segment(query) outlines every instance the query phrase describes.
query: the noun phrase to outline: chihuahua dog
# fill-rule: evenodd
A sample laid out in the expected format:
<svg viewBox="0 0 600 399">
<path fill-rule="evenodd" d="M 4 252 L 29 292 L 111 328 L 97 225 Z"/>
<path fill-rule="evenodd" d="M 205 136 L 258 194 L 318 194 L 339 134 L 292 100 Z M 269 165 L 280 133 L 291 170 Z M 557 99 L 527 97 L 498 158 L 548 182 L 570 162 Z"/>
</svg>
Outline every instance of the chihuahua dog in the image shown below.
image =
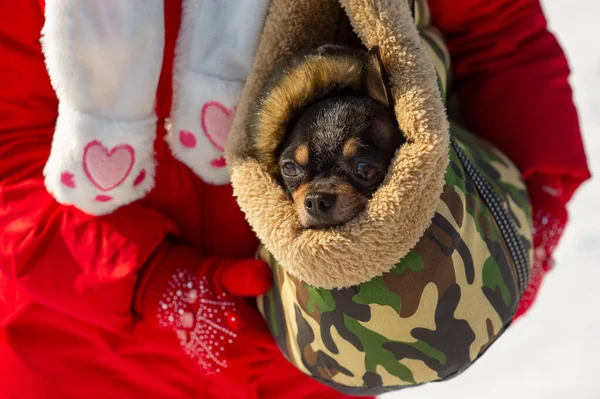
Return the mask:
<svg viewBox="0 0 600 399">
<path fill-rule="evenodd" d="M 289 124 L 285 137 L 278 151 L 278 161 L 280 180 L 294 204 L 303 228 L 327 228 L 343 224 L 355 217 L 365 206 L 368 200 L 382 183 L 396 151 L 406 141 L 396 122 L 390 88 L 378 48 L 366 52 L 329 45 L 320 47 L 317 51 L 324 55 L 335 53 L 350 57 L 361 57 L 362 66 L 361 87 L 343 87 L 333 90 L 301 109 Z"/>
</svg>

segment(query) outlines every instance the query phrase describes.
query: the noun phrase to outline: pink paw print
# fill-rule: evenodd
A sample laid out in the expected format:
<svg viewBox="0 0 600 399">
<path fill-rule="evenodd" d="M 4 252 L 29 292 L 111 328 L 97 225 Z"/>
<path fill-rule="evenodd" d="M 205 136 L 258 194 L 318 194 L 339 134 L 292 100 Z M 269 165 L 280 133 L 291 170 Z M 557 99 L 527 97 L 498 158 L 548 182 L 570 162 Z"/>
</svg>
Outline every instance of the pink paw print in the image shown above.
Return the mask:
<svg viewBox="0 0 600 399">
<path fill-rule="evenodd" d="M 205 93 L 211 93 L 210 88 L 204 88 L 202 95 L 196 96 L 196 91 L 186 102 L 181 102 L 179 107 L 176 107 L 172 117 L 167 140 L 174 156 L 191 169 L 206 182 L 212 184 L 228 184 L 230 179 L 224 154 L 228 139 L 235 117 L 237 108 L 236 103 L 243 86 L 237 87 L 237 85 L 226 95 L 221 96 L 227 100 L 219 101 L 204 98 Z"/>
<path fill-rule="evenodd" d="M 131 144 L 107 144 L 101 139 L 92 139 L 82 148 L 73 147 L 72 153 L 68 154 L 61 153 L 56 150 L 64 148 L 60 146 L 54 147 L 44 171 L 46 187 L 51 194 L 61 203 L 75 206 L 87 213 L 95 215 L 102 215 L 113 211 L 123 205 L 134 201 L 144 196 L 153 187 L 154 162 L 151 151 L 137 150 Z"/>
<path fill-rule="evenodd" d="M 87 177 L 92 184 L 98 189 L 105 192 L 112 190 L 122 184 L 129 176 L 135 162 L 135 151 L 131 146 L 126 144 L 115 146 L 109 150 L 99 140 L 94 140 L 86 145 L 83 155 L 83 168 Z M 76 189 L 75 175 L 70 172 L 63 172 L 60 179 L 62 184 L 68 188 Z M 134 187 L 140 185 L 146 178 L 146 170 L 142 168 L 133 182 Z M 97 194 L 94 199 L 99 202 L 107 202 L 113 199 L 113 197 L 105 194 Z"/>
<path fill-rule="evenodd" d="M 236 108 L 230 109 L 226 107 L 222 104 L 216 101 L 212 101 L 204 104 L 201 111 L 201 125 L 204 133 L 210 142 L 218 151 L 223 152 L 225 148 L 235 115 Z M 181 130 L 179 133 L 179 139 L 183 147 L 191 149 L 195 148 L 198 142 L 194 133 L 187 130 Z M 225 158 L 221 155 L 210 160 L 210 165 L 216 168 L 222 168 L 226 166 Z"/>
</svg>

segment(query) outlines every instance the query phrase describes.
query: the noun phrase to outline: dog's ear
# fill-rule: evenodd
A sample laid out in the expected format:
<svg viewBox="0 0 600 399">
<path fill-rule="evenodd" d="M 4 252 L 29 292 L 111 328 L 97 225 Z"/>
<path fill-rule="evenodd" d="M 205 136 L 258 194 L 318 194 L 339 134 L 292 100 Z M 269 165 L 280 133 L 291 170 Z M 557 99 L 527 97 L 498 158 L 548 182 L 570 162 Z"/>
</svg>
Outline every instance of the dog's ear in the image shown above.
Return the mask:
<svg viewBox="0 0 600 399">
<path fill-rule="evenodd" d="M 372 99 L 380 102 L 388 106 L 392 110 L 394 109 L 393 98 L 392 98 L 389 80 L 382 61 L 379 47 L 376 46 L 369 50 L 365 58 L 363 69 L 363 85 L 366 90 L 368 97 Z"/>
</svg>

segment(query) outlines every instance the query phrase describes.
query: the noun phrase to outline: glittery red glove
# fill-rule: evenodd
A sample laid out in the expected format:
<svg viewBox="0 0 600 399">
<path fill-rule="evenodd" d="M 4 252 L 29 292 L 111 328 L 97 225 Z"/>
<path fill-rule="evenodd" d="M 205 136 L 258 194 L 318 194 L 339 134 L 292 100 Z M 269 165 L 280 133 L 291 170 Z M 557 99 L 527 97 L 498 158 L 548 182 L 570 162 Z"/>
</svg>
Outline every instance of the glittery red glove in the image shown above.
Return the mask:
<svg viewBox="0 0 600 399">
<path fill-rule="evenodd" d="M 529 285 L 521 300 L 515 316 L 515 320 L 527 311 L 536 299 L 539 288 L 545 275 L 554 266 L 553 254 L 559 242 L 568 219 L 568 214 L 566 208 L 566 201 L 558 178 L 547 176 L 536 175 L 526 181 L 528 188 L 533 210 L 533 233 L 534 255 Z"/>
<path fill-rule="evenodd" d="M 233 385 L 245 385 L 257 378 L 270 363 L 277 352 L 277 348 L 262 318 L 253 305 L 254 301 L 241 297 L 262 295 L 271 285 L 271 271 L 266 263 L 253 259 L 200 258 L 191 250 L 182 246 L 170 246 L 147 283 L 144 308 L 144 315 L 155 314 L 155 322 L 160 328 L 172 330 L 185 354 L 199 366 L 200 373 Z M 190 259 L 196 260 L 195 268 L 190 266 Z"/>
</svg>

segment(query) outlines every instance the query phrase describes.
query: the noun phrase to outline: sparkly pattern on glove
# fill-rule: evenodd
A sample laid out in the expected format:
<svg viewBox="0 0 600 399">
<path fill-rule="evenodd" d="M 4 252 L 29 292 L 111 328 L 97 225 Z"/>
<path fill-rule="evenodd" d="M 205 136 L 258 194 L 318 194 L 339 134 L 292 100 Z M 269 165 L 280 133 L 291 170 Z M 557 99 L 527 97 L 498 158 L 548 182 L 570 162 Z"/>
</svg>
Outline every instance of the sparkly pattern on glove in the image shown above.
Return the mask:
<svg viewBox="0 0 600 399">
<path fill-rule="evenodd" d="M 206 276 L 199 279 L 186 270 L 177 270 L 173 275 L 166 291 L 159 302 L 158 315 L 159 326 L 173 329 L 178 337 L 185 353 L 197 362 L 200 367 L 209 375 L 216 374 L 229 367 L 225 354 L 226 350 L 236 341 L 238 326 L 236 312 L 236 304 L 227 293 L 223 292 L 219 294 L 215 293 Z"/>
<path fill-rule="evenodd" d="M 534 257 L 534 264 L 542 265 L 544 271 L 547 271 L 554 266 L 554 262 L 552 256 L 557 246 L 564 229 L 564 225 L 562 221 L 554 216 L 550 213 L 539 210 L 534 217 L 533 226 L 533 233 L 535 246 Z"/>
</svg>

